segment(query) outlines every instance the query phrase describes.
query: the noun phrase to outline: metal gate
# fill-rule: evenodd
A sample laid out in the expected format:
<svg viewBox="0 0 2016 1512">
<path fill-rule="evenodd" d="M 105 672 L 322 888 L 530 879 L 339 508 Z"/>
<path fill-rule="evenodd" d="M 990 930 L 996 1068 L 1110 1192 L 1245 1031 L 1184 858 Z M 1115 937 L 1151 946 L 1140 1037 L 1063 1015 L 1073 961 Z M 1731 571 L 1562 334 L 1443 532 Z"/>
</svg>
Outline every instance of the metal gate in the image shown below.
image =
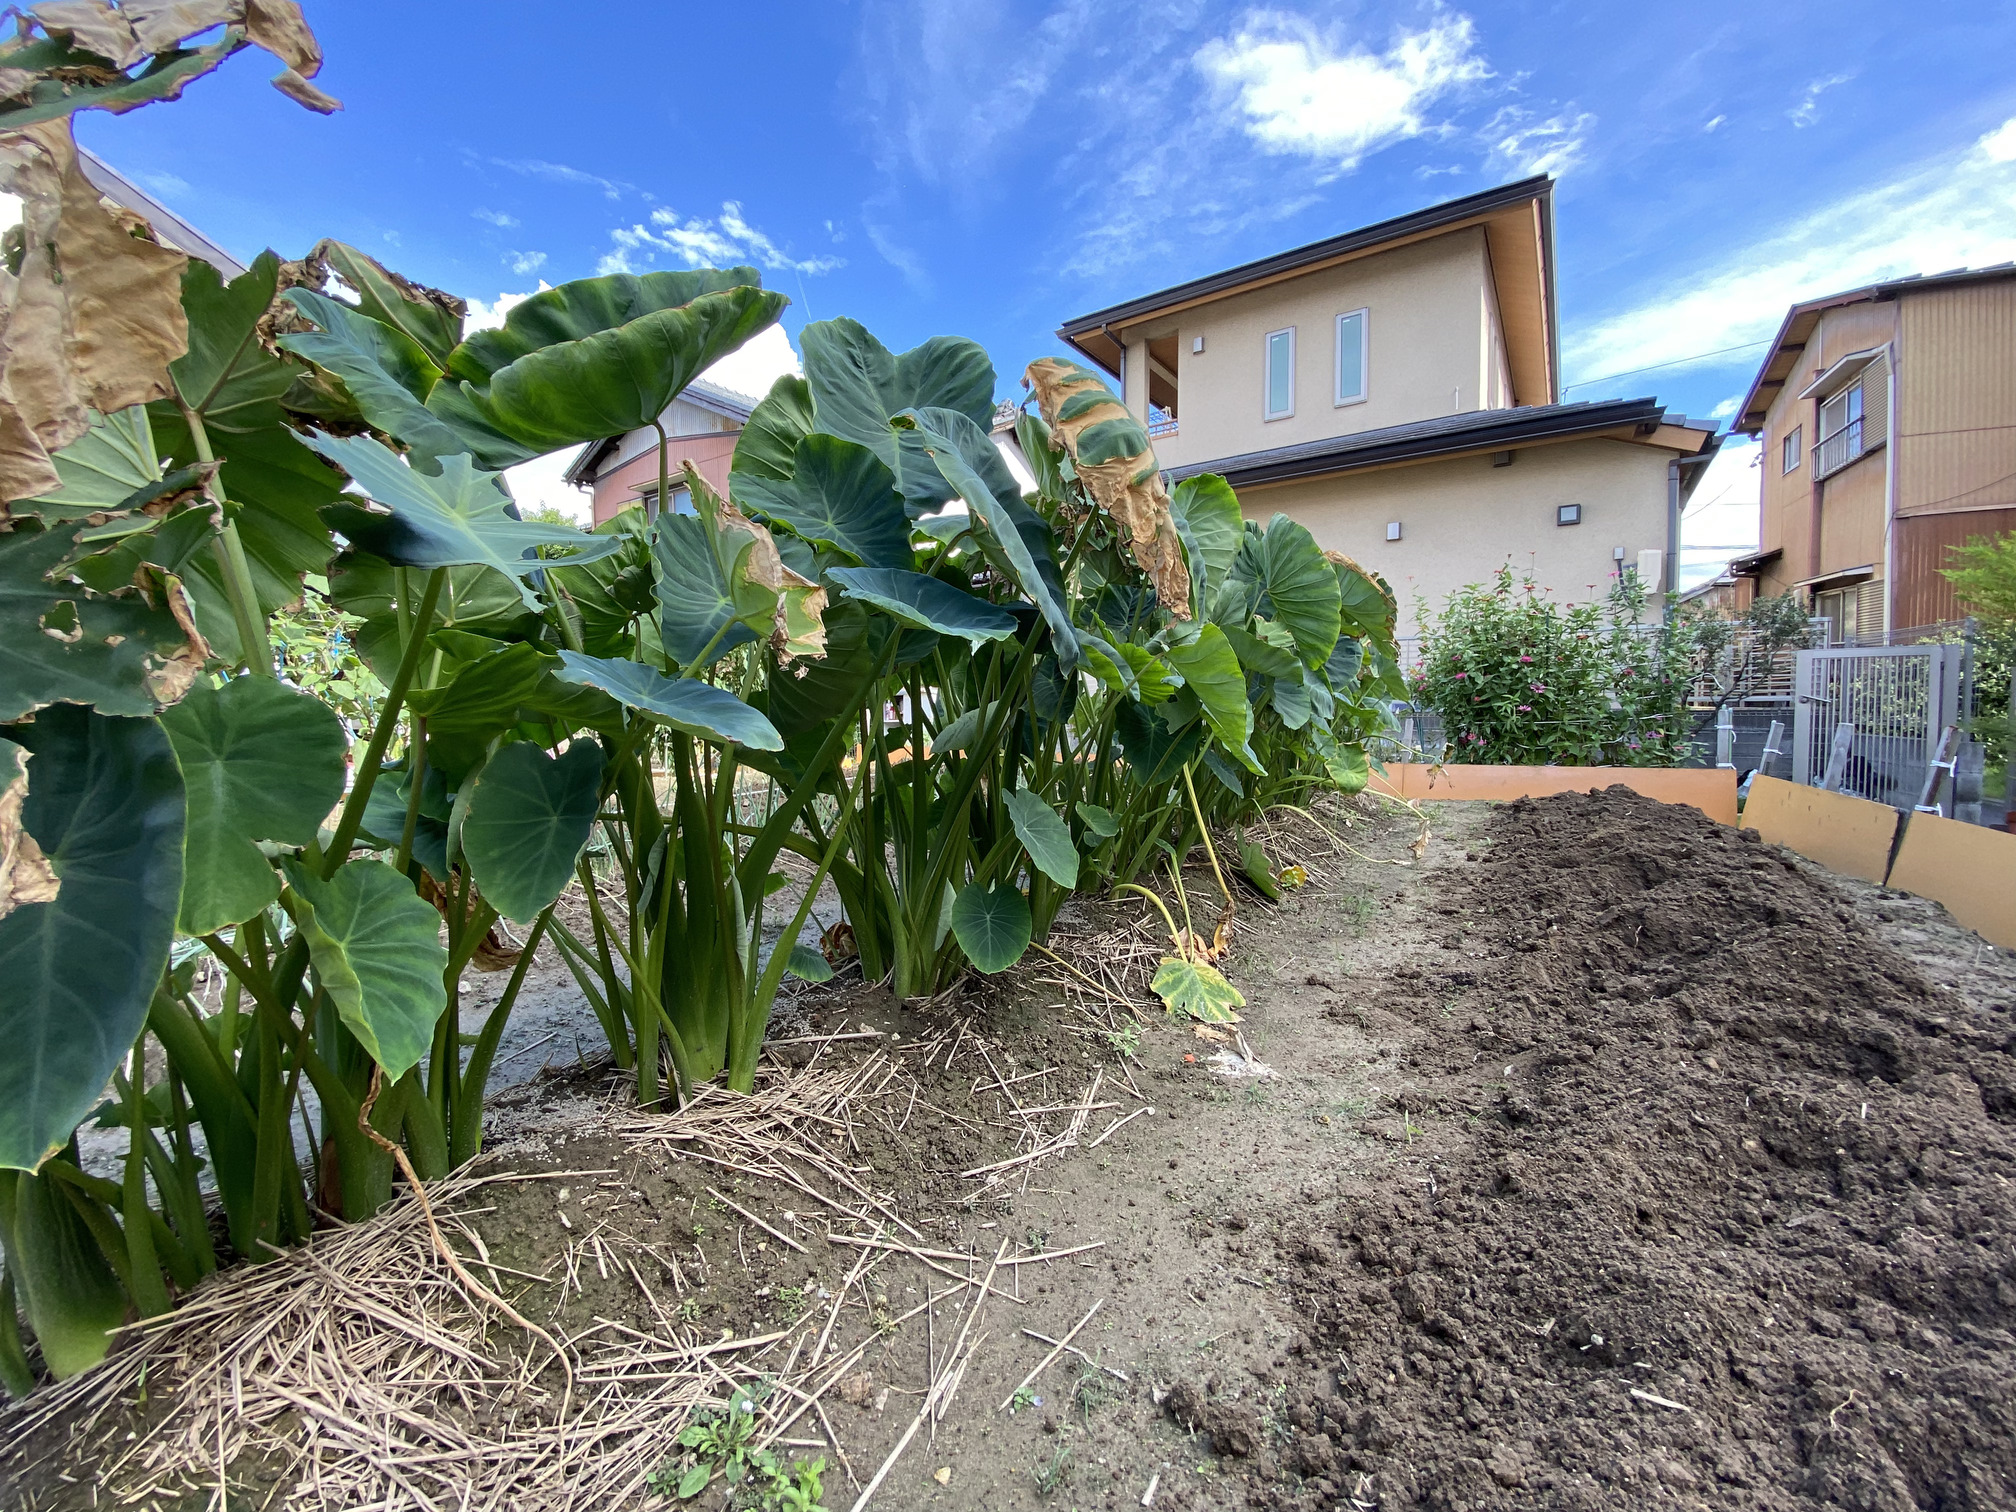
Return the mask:
<svg viewBox="0 0 2016 1512">
<path fill-rule="evenodd" d="M 1907 810 L 1916 803 L 1944 728 L 1959 722 L 1959 700 L 1965 650 L 1961 645 L 1917 645 L 1799 651 L 1796 656 L 1794 730 L 1794 781 L 1804 784 L 1821 783 L 1837 733 L 1845 725 L 1853 729 L 1840 790 Z"/>
</svg>

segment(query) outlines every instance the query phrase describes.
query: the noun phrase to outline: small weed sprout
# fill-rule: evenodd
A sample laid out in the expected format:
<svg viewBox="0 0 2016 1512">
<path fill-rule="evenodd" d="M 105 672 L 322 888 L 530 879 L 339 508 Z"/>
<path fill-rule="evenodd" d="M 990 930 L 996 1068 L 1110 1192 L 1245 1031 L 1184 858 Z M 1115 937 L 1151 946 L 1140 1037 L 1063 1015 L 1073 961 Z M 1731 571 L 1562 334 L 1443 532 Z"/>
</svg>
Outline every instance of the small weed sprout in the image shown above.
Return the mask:
<svg viewBox="0 0 2016 1512">
<path fill-rule="evenodd" d="M 1040 1464 L 1032 1469 L 1032 1476 L 1039 1496 L 1048 1499 L 1070 1480 L 1072 1470 L 1072 1454 L 1069 1445 L 1060 1445 L 1047 1464 Z"/>
<path fill-rule="evenodd" d="M 1109 1399 L 1111 1389 L 1103 1372 L 1093 1366 L 1087 1365 L 1074 1382 L 1070 1394 L 1070 1401 L 1080 1414 L 1081 1422 L 1088 1426 L 1094 1411 Z"/>
<path fill-rule="evenodd" d="M 657 1495 L 685 1500 L 698 1496 L 717 1474 L 733 1489 L 732 1505 L 755 1512 L 816 1512 L 823 1504 L 824 1460 L 782 1462 L 770 1450 L 753 1447 L 759 1402 L 770 1393 L 767 1382 L 748 1389 L 735 1388 L 725 1409 L 704 1410 L 681 1432 L 676 1441 L 682 1453 L 646 1477 L 647 1488 Z"/>
<path fill-rule="evenodd" d="M 1023 1410 L 1042 1405 L 1042 1399 L 1028 1386 L 1023 1386 L 1016 1389 L 1010 1401 L 1011 1416 L 1018 1414 Z"/>
<path fill-rule="evenodd" d="M 1141 1046 L 1141 1029 L 1138 1022 L 1129 1019 L 1119 1030 L 1108 1032 L 1105 1037 L 1114 1050 L 1124 1058 L 1130 1060 L 1138 1059 Z"/>
<path fill-rule="evenodd" d="M 783 1287 L 778 1290 L 777 1295 L 784 1320 L 787 1324 L 793 1322 L 804 1312 L 807 1302 L 806 1287 Z"/>
<path fill-rule="evenodd" d="M 702 1314 L 702 1305 L 696 1297 L 687 1296 L 681 1299 L 677 1309 L 677 1315 L 681 1322 L 692 1323 L 698 1322 Z"/>
</svg>

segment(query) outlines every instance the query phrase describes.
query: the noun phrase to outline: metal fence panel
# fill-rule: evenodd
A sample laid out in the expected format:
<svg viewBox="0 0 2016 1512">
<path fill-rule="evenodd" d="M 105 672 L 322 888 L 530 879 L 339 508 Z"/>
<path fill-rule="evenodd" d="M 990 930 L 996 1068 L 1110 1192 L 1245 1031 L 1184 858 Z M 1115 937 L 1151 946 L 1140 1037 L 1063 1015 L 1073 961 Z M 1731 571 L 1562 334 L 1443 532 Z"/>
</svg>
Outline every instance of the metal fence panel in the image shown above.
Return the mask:
<svg viewBox="0 0 2016 1512">
<path fill-rule="evenodd" d="M 1852 727 L 1853 739 L 1840 790 L 1906 809 L 1915 803 L 1944 728 L 1958 722 L 1963 646 L 1919 645 L 1813 650 L 1797 652 L 1793 755 L 1795 782 L 1820 784 L 1837 730 L 1844 724 Z"/>
</svg>

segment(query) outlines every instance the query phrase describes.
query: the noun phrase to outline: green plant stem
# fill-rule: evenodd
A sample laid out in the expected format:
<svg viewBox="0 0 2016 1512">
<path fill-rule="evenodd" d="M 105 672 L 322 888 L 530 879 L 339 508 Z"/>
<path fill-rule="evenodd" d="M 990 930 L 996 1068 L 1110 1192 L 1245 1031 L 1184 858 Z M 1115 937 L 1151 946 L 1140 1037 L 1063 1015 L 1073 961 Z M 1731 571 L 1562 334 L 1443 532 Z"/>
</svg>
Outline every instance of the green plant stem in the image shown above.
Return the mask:
<svg viewBox="0 0 2016 1512">
<path fill-rule="evenodd" d="M 1171 936 L 1173 946 L 1181 953 L 1182 933 L 1178 930 L 1166 905 L 1152 890 L 1134 882 L 1123 882 L 1113 887 L 1111 895 L 1116 897 L 1122 893 L 1132 893 L 1140 896 L 1151 902 L 1163 918 Z"/>
<path fill-rule="evenodd" d="M 416 833 L 426 769 L 426 722 L 424 717 L 408 712 L 413 727 L 409 740 L 407 765 L 409 781 L 409 793 L 395 866 L 400 873 L 406 873 L 411 862 L 413 841 Z"/>
<path fill-rule="evenodd" d="M 271 678 L 276 676 L 264 617 L 261 613 L 247 558 L 219 478 L 211 478 L 211 493 L 226 517 L 214 546 L 237 631 L 241 641 L 241 659 L 248 671 Z M 177 402 L 189 430 L 198 459 L 205 463 L 216 462 L 201 414 L 178 397 Z"/>
<path fill-rule="evenodd" d="M 416 618 L 365 753 L 353 769 L 352 785 L 329 848 L 323 856 L 322 875 L 326 880 L 344 863 L 362 822 L 363 814 L 409 687 L 417 669 L 429 625 L 449 572 L 445 567 L 431 571 Z"/>
<path fill-rule="evenodd" d="M 159 1316 L 171 1306 L 154 1246 L 145 1186 L 144 1162 L 146 1127 L 144 1100 L 145 1073 L 144 1036 L 132 1046 L 125 1092 L 129 1146 L 124 1164 L 122 1203 L 127 1258 L 134 1302 L 144 1317 Z"/>
<path fill-rule="evenodd" d="M 1183 782 L 1199 826 L 1200 833 L 1215 876 L 1225 899 L 1228 911 L 1236 906 L 1219 865 L 1209 833 L 1209 829 L 1198 801 L 1192 778 L 1191 764 L 1186 763 L 1183 769 Z"/>
</svg>

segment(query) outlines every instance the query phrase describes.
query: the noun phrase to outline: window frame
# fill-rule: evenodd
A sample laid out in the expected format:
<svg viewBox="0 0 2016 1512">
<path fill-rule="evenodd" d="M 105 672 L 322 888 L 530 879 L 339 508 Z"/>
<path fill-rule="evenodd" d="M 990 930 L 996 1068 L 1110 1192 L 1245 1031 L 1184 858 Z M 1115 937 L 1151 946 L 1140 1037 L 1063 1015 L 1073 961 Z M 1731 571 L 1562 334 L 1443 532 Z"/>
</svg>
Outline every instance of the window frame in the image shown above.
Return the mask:
<svg viewBox="0 0 2016 1512">
<path fill-rule="evenodd" d="M 1789 475 L 1800 467 L 1803 454 L 1803 422 L 1793 427 L 1781 437 L 1781 476 Z"/>
<path fill-rule="evenodd" d="M 1267 332 L 1263 338 L 1262 415 L 1264 424 L 1295 417 L 1295 399 L 1296 327 L 1292 325 Z M 1285 408 L 1278 410 L 1272 409 L 1273 343 L 1276 337 L 1285 337 L 1287 342 L 1287 402 Z"/>
<path fill-rule="evenodd" d="M 1335 344 L 1333 359 L 1333 407 L 1340 408 L 1367 402 L 1369 397 L 1369 306 L 1338 313 L 1333 321 L 1333 337 Z M 1345 348 L 1344 335 L 1345 321 L 1358 320 L 1358 391 L 1347 396 L 1342 389 L 1343 360 Z"/>
</svg>

